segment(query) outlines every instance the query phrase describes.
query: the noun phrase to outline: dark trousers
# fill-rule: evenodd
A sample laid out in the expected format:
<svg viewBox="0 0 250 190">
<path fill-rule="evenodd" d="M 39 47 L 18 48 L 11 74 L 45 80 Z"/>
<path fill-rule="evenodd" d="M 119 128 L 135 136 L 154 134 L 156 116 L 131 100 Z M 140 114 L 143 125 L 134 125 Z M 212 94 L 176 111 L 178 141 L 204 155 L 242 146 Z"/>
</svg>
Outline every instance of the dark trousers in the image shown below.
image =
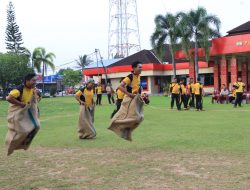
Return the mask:
<svg viewBox="0 0 250 190">
<path fill-rule="evenodd" d="M 181 99 L 180 106 L 180 108 L 183 102 L 184 108 L 188 108 L 187 107 L 188 102 L 187 95 L 183 94 L 182 96 L 181 94 Z"/>
<path fill-rule="evenodd" d="M 111 118 L 113 118 L 113 117 L 119 110 L 121 106 L 122 100 L 124 99 L 117 99 L 116 104 L 117 108 L 115 109 L 111 115 Z"/>
<path fill-rule="evenodd" d="M 172 92 L 171 99 L 171 109 L 173 109 L 174 105 L 174 99 L 176 102 L 176 106 L 179 111 L 180 109 L 180 104 L 179 100 L 180 102 L 179 98 L 179 94 L 173 94 Z"/>
<path fill-rule="evenodd" d="M 236 92 L 236 99 L 234 105 L 235 106 L 237 106 L 237 103 L 240 107 L 241 105 L 241 104 L 243 97 L 243 93 L 239 92 Z"/>
<path fill-rule="evenodd" d="M 233 103 L 233 102 L 235 99 L 235 97 L 231 96 L 229 98 L 229 102 L 232 103 Z"/>
<path fill-rule="evenodd" d="M 111 99 L 113 104 L 115 103 L 113 95 L 109 94 L 107 94 L 108 98 L 109 104 L 111 104 Z"/>
<path fill-rule="evenodd" d="M 200 95 L 195 95 L 196 103 L 196 109 L 198 110 L 202 110 L 202 106 L 203 108 L 202 103 L 202 96 Z"/>
<path fill-rule="evenodd" d="M 194 104 L 195 100 L 194 102 L 195 96 L 195 94 L 191 93 L 189 104 L 189 106 L 194 108 L 195 106 L 195 102 Z"/>
<path fill-rule="evenodd" d="M 102 94 L 97 94 L 96 106 L 97 105 L 99 105 L 97 104 L 101 105 Z"/>
</svg>

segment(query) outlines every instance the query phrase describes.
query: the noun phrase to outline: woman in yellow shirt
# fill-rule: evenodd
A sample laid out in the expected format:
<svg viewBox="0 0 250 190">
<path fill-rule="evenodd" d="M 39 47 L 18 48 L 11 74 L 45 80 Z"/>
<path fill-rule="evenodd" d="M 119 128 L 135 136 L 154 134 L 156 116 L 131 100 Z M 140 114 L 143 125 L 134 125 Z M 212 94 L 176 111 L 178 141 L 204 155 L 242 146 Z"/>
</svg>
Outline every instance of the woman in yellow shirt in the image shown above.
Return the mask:
<svg viewBox="0 0 250 190">
<path fill-rule="evenodd" d="M 75 95 L 76 100 L 79 102 L 80 106 L 80 111 L 78 125 L 78 129 L 79 139 L 91 139 L 95 137 L 96 136 L 96 132 L 94 126 L 94 99 L 93 101 L 94 93 L 93 89 L 94 87 L 94 80 L 91 78 L 83 89 L 78 90 Z"/>
</svg>

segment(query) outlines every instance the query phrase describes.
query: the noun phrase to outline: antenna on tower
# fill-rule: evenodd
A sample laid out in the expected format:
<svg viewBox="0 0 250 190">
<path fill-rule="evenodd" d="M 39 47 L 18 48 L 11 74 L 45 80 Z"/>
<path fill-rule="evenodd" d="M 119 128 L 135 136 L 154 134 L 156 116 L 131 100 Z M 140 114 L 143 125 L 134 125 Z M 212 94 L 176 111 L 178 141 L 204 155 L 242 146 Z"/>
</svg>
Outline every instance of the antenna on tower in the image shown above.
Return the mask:
<svg viewBox="0 0 250 190">
<path fill-rule="evenodd" d="M 140 41 L 138 21 L 137 12 L 137 7 L 136 0 L 109 0 L 109 23 L 108 46 L 108 58 L 122 58 L 132 54 L 133 53 L 140 51 L 141 47 L 140 46 Z"/>
</svg>

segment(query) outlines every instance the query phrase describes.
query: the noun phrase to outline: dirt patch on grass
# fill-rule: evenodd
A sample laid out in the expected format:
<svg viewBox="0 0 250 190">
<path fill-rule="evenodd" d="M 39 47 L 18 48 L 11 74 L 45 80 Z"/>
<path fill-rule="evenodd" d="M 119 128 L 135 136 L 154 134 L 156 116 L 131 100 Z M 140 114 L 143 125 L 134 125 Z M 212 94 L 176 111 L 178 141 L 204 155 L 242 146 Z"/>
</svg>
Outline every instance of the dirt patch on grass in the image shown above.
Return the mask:
<svg viewBox="0 0 250 190">
<path fill-rule="evenodd" d="M 5 150 L 0 147 L 0 189 L 7 189 L 58 190 L 82 190 L 86 189 L 101 190 L 109 190 L 113 189 L 126 190 L 161 190 L 172 189 L 176 190 L 199 189 L 216 189 L 220 190 L 227 189 L 250 189 L 250 154 L 232 154 L 205 152 L 177 151 L 157 149 L 129 150 L 131 149 L 77 148 L 55 148 L 35 147 L 33 146 L 28 152 L 18 151 L 9 157 L 5 156 Z"/>
</svg>

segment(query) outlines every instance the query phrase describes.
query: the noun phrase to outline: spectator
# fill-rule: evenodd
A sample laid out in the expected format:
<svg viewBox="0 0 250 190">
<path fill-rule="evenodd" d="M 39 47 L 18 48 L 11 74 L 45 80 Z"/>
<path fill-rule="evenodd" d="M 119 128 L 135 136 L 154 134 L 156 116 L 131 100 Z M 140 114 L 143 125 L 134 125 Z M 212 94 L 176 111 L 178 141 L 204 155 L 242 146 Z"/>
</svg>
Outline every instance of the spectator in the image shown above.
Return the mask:
<svg viewBox="0 0 250 190">
<path fill-rule="evenodd" d="M 180 83 L 180 89 L 181 95 L 180 108 L 183 102 L 184 108 L 184 110 L 187 110 L 188 109 L 187 105 L 188 106 L 187 94 L 187 90 L 184 84 L 184 80 L 181 80 Z"/>
<path fill-rule="evenodd" d="M 199 111 L 203 111 L 203 104 L 202 97 L 204 94 L 203 86 L 200 81 L 200 79 L 198 76 L 197 81 L 194 86 L 195 92 L 196 106 L 196 110 Z"/>
<path fill-rule="evenodd" d="M 96 105 L 103 105 L 101 104 L 102 96 L 102 87 L 100 82 L 99 82 L 95 90 L 97 95 Z"/>
<path fill-rule="evenodd" d="M 219 94 L 220 96 L 218 89 L 214 89 L 213 93 L 212 94 L 212 103 L 213 105 L 215 100 L 217 104 L 219 100 Z"/>
<path fill-rule="evenodd" d="M 170 85 L 170 90 L 169 90 L 171 94 L 171 109 L 173 109 L 174 105 L 174 101 L 175 99 L 176 103 L 177 110 L 181 110 L 180 105 L 180 88 L 181 88 L 179 84 L 177 82 L 177 78 L 174 78 L 172 83 Z"/>
<path fill-rule="evenodd" d="M 228 89 L 227 89 L 225 84 L 222 84 L 222 86 L 219 98 L 220 103 L 222 104 L 225 99 L 226 101 L 227 104 L 228 102 L 228 97 L 229 93 Z"/>
<path fill-rule="evenodd" d="M 112 103 L 115 104 L 114 97 L 113 98 L 114 92 L 113 88 L 112 88 L 110 83 L 108 83 L 106 89 L 107 94 L 108 98 L 109 104 L 111 104 L 111 99 L 112 101 Z"/>
</svg>

